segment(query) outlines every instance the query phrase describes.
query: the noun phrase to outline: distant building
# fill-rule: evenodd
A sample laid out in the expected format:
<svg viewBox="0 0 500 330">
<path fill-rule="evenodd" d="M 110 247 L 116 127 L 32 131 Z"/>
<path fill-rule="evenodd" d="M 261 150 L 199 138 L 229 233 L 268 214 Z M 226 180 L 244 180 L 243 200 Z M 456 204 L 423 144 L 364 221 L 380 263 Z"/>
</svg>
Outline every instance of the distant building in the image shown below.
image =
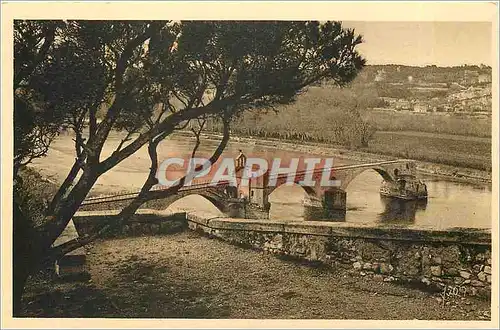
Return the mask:
<svg viewBox="0 0 500 330">
<path fill-rule="evenodd" d="M 416 112 L 423 113 L 428 112 L 429 108 L 430 107 L 426 104 L 420 103 L 416 103 L 414 106 L 413 111 Z"/>
<path fill-rule="evenodd" d="M 408 78 L 408 83 L 412 83 L 414 79 L 413 80 L 413 76 L 408 76 L 407 80 Z"/>
<path fill-rule="evenodd" d="M 385 70 L 381 69 L 383 70 L 378 70 L 374 80 L 376 82 L 380 82 L 386 80 L 386 74 Z"/>
<path fill-rule="evenodd" d="M 479 74 L 478 81 L 480 83 L 490 83 L 492 81 L 491 76 L 492 75 L 486 74 L 481 74 L 480 76 Z"/>
<path fill-rule="evenodd" d="M 476 77 L 480 74 L 475 70 L 464 70 L 464 75 L 467 77 Z"/>
<path fill-rule="evenodd" d="M 391 104 L 395 109 L 400 110 L 409 110 L 413 107 L 411 107 L 411 103 L 409 101 L 402 99 L 398 99 L 393 102 L 391 102 Z"/>
</svg>

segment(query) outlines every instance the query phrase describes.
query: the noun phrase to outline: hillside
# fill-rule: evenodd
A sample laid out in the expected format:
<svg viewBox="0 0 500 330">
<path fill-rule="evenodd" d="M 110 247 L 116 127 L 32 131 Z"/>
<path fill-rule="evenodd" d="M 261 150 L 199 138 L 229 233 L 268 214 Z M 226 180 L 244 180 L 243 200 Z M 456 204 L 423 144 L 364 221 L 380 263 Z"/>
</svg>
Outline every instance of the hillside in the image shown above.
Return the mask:
<svg viewBox="0 0 500 330">
<path fill-rule="evenodd" d="M 389 65 L 383 66 L 367 66 L 351 85 L 351 88 L 358 88 L 371 89 L 380 99 L 380 108 L 390 110 L 434 113 L 439 112 L 444 113 L 473 115 L 478 116 L 491 115 L 492 108 L 491 73 L 491 68 L 484 66 L 467 66 L 446 68 L 433 66 L 421 67 L 416 67 Z M 330 86 L 327 81 L 322 86 Z"/>
<path fill-rule="evenodd" d="M 491 67 L 465 67 L 451 68 L 390 66 L 369 66 L 346 88 L 338 88 L 326 82 L 309 88 L 299 95 L 295 103 L 278 107 L 272 111 L 259 110 L 243 114 L 232 126 L 232 133 L 239 135 L 319 142 L 336 145 L 399 157 L 404 157 L 450 165 L 467 167 L 489 171 L 491 166 L 491 82 L 463 81 L 462 77 L 471 77 L 471 71 L 477 72 L 478 76 L 491 75 Z M 479 103 L 479 111 L 467 101 L 470 93 L 472 101 Z M 210 123 L 209 129 L 219 131 L 221 127 L 216 123 Z M 408 82 L 409 73 L 415 78 Z M 473 93 L 482 93 L 479 98 Z"/>
</svg>

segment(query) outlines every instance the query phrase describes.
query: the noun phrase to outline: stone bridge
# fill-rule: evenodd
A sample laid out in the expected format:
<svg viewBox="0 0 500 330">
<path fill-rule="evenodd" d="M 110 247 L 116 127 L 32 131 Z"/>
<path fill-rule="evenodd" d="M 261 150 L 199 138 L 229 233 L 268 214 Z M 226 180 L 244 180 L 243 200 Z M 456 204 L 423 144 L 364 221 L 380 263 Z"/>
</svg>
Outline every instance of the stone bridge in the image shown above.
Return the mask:
<svg viewBox="0 0 500 330">
<path fill-rule="evenodd" d="M 223 183 L 216 186 L 203 185 L 192 187 L 185 187 L 179 190 L 179 192 L 174 195 L 169 196 L 165 198 L 167 206 L 187 196 L 194 195 L 201 196 L 209 201 L 223 213 L 229 216 L 245 218 L 245 198 L 239 198 L 237 188 L 233 187 L 228 184 Z"/>
<path fill-rule="evenodd" d="M 336 218 L 345 216 L 347 195 L 346 190 L 352 180 L 366 170 L 375 170 L 385 181 L 392 182 L 402 175 L 407 175 L 416 176 L 416 165 L 414 161 L 410 160 L 395 160 L 381 162 L 340 166 L 323 169 L 317 169 L 312 172 L 312 180 L 316 182 L 314 186 L 304 185 L 302 182 L 308 173 L 306 171 L 298 172 L 294 178 L 293 183 L 302 187 L 309 198 L 308 205 L 311 217 L 316 216 L 320 218 Z M 256 205 L 268 211 L 273 201 L 268 197 L 279 187 L 287 184 L 287 174 L 281 174 L 276 178 L 271 178 L 277 182 L 271 186 L 269 184 L 270 178 L 268 172 L 263 176 L 253 179 L 248 189 L 249 202 Z M 321 183 L 322 175 L 326 171 L 330 180 L 337 182 L 334 186 L 326 187 Z"/>
<path fill-rule="evenodd" d="M 254 206 L 264 212 L 268 212 L 273 202 L 269 196 L 280 186 L 292 183 L 287 181 L 289 174 L 293 175 L 293 184 L 301 186 L 308 197 L 305 203 L 309 213 L 308 218 L 327 219 L 337 219 L 345 215 L 347 194 L 346 189 L 352 180 L 366 170 L 374 170 L 385 180 L 391 182 L 401 175 L 416 175 L 415 162 L 410 160 L 395 160 L 373 163 L 349 165 L 326 168 L 321 168 L 310 171 L 303 170 L 295 173 L 282 173 L 271 178 L 269 171 L 260 176 L 251 178 L 248 185 L 243 187 L 241 183 L 242 170 L 237 170 L 237 187 L 233 187 L 227 182 L 220 182 L 216 185 L 211 185 L 209 181 L 197 181 L 191 186 L 182 187 L 175 195 L 163 197 L 155 191 L 156 199 L 161 199 L 166 208 L 176 201 L 190 195 L 200 195 L 209 201 L 227 216 L 245 218 L 247 211 L 246 205 Z M 119 199 L 121 195 L 88 199 L 83 205 L 98 203 L 112 202 L 116 200 L 124 200 L 134 198 L 131 193 L 126 199 Z M 322 181 L 325 172 L 329 179 L 336 182 L 336 186 L 323 186 Z M 307 177 L 315 182 L 314 186 L 306 185 L 301 182 Z M 269 183 L 275 181 L 274 185 Z"/>
<path fill-rule="evenodd" d="M 207 200 L 211 203 L 223 213 L 229 216 L 244 218 L 244 214 L 245 198 L 239 198 L 237 188 L 230 186 L 227 182 L 223 182 L 216 185 L 210 185 L 207 183 L 195 183 L 191 186 L 182 187 L 177 193 L 173 194 L 162 193 L 163 187 L 156 188 L 150 192 L 155 194 L 154 200 L 161 200 L 160 206 L 167 208 L 178 200 L 193 195 L 200 196 Z M 105 209 L 122 207 L 121 203 L 129 201 L 137 196 L 137 192 L 123 194 L 99 197 L 89 198 L 84 201 L 80 210 L 84 210 L 93 205 L 102 203 Z"/>
<path fill-rule="evenodd" d="M 400 175 L 416 175 L 416 169 L 415 162 L 410 160 L 395 160 L 375 163 L 350 165 L 319 169 L 310 172 L 302 171 L 295 173 L 293 183 L 301 186 L 310 198 L 313 203 L 307 206 L 310 213 L 304 220 L 315 219 L 338 219 L 339 213 L 345 215 L 347 194 L 345 190 L 353 179 L 366 170 L 375 170 L 385 181 L 394 181 Z M 239 179 L 237 177 L 238 187 L 234 187 L 224 182 L 219 183 L 215 186 L 208 183 L 197 183 L 182 188 L 174 195 L 164 197 L 157 193 L 158 199 L 163 199 L 163 204 L 167 206 L 182 198 L 191 195 L 200 195 L 209 201 L 228 217 L 237 218 L 245 218 L 247 214 L 247 204 L 254 205 L 265 211 L 269 211 L 271 204 L 269 200 L 271 193 L 281 186 L 287 184 L 288 173 L 280 174 L 275 178 L 276 182 L 272 187 L 269 183 L 271 178 L 268 172 L 261 176 L 250 179 L 248 187 L 241 187 L 241 171 Z M 85 253 L 84 249 L 79 249 L 56 262 L 56 270 L 57 274 L 74 272 L 73 268 L 80 269 L 85 261 Z M 119 195 L 89 198 L 81 206 L 103 203 L 113 203 L 133 199 L 138 193 L 128 193 Z M 79 237 L 72 220 L 54 246 L 59 245 L 70 239 Z M 320 184 L 324 172 L 327 172 L 330 180 L 336 180 L 338 184 L 333 187 L 325 187 Z M 316 182 L 316 186 L 306 186 L 301 183 L 308 176 Z M 135 216 L 142 214 L 140 209 Z M 105 216 L 110 216 L 109 212 L 105 212 Z"/>
</svg>

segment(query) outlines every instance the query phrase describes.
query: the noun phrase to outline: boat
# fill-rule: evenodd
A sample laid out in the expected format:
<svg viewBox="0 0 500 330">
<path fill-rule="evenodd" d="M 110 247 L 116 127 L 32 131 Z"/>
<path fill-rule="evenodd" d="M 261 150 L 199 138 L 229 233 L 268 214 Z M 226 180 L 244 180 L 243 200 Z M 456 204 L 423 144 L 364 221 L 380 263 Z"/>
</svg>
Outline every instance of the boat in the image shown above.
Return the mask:
<svg viewBox="0 0 500 330">
<path fill-rule="evenodd" d="M 422 181 L 412 175 L 400 175 L 396 180 L 392 181 L 384 180 L 382 183 L 380 190 L 380 194 L 383 196 L 401 199 L 404 200 L 418 200 L 427 199 L 428 196 L 426 184 Z"/>
</svg>

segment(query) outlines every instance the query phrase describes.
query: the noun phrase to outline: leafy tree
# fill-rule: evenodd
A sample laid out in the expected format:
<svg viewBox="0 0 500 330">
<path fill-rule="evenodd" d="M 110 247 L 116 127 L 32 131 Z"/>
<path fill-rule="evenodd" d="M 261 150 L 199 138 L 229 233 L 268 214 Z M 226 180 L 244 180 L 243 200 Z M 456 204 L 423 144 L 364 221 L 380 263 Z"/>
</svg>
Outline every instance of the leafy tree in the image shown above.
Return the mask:
<svg viewBox="0 0 500 330">
<path fill-rule="evenodd" d="M 367 110 L 381 105 L 381 100 L 373 89 L 366 89 L 351 84 L 349 88 L 309 87 L 306 93 L 301 93 L 293 104 L 278 106 L 272 111 L 248 111 L 238 117 L 232 131 L 238 134 L 277 138 L 334 143 L 352 148 L 367 147 L 369 141 L 373 136 L 375 129 L 366 118 L 368 114 Z M 207 127 L 215 131 L 220 131 L 222 128 L 220 124 L 209 122 Z"/>
<path fill-rule="evenodd" d="M 15 147 L 14 166 L 16 170 L 33 159 L 45 154 L 61 127 L 73 130 L 75 137 L 75 162 L 45 210 L 42 224 L 33 228 L 19 199 L 14 194 L 14 311 L 18 313 L 25 280 L 38 268 L 91 241 L 112 227 L 122 225 L 144 202 L 173 194 L 183 185 L 184 180 L 166 190 L 149 191 L 157 183 L 156 174 L 158 166 L 156 148 L 163 139 L 194 120 L 218 119 L 223 125 L 223 138 L 209 161 L 215 161 L 222 152 L 229 138 L 229 127 L 232 117 L 248 109 L 263 109 L 290 102 L 302 88 L 327 78 L 342 86 L 353 79 L 366 62 L 355 49 L 363 41 L 353 30 L 343 29 L 340 22 L 278 22 L 194 21 L 178 22 L 156 21 L 15 21 L 15 75 L 14 79 Z M 101 225 L 95 232 L 55 247 L 51 246 L 64 229 L 99 177 L 143 147 L 147 147 L 151 162 L 150 172 L 138 195 L 109 222 Z M 102 151 L 112 130 L 125 131 L 127 135 L 111 155 L 104 157 Z"/>
</svg>

